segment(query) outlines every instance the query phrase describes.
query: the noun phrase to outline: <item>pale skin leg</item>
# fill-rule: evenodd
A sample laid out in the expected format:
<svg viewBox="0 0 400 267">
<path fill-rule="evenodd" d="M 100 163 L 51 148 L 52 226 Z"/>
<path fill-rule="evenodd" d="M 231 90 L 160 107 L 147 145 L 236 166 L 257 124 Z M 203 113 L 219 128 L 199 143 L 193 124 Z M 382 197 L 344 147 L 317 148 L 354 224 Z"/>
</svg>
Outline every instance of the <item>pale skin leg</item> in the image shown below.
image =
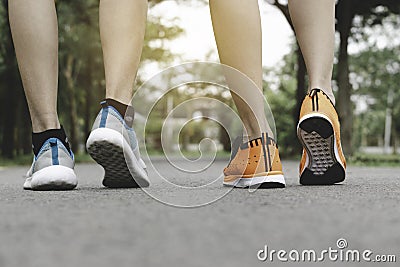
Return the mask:
<svg viewBox="0 0 400 267">
<path fill-rule="evenodd" d="M 289 9 L 296 33 L 298 41 L 304 57 L 309 77 L 309 89 L 318 88 L 322 89 L 330 98 L 333 102 L 335 101 L 331 86 L 331 82 L 333 66 L 334 52 L 334 27 L 335 23 L 334 19 L 335 5 L 335 0 L 289 0 Z"/>
<path fill-rule="evenodd" d="M 33 132 L 41 132 L 50 129 L 59 129 L 60 125 L 57 114 L 57 97 L 58 75 L 58 39 L 57 18 L 54 0 L 14 0 L 9 2 L 9 8 L 10 24 L 20 72 L 28 104 L 31 117 Z"/>
<path fill-rule="evenodd" d="M 14 0 L 9 2 L 10 21 L 17 58 L 31 117 L 33 132 L 40 132 L 50 129 L 59 129 L 60 125 L 57 114 L 58 61 L 58 39 L 57 18 L 54 0 Z M 100 23 L 104 57 L 106 78 L 106 98 L 112 98 L 123 103 L 127 104 L 131 101 L 133 83 L 135 79 L 143 44 L 147 11 L 147 0 L 120 0 L 117 6 L 113 0 L 102 0 L 100 6 Z"/>
<path fill-rule="evenodd" d="M 106 98 L 111 98 L 125 104 L 129 104 L 131 100 L 133 92 L 133 86 L 139 63 L 144 40 L 148 5 L 147 0 L 118 0 L 118 4 L 113 0 L 100 0 L 100 31 L 103 50 L 106 82 Z"/>
<path fill-rule="evenodd" d="M 231 90 L 239 94 L 243 99 L 237 96 L 232 95 L 249 138 L 255 138 L 260 137 L 262 132 L 268 132 L 272 135 L 271 131 L 265 117 L 264 106 L 264 100 L 262 97 L 262 86 L 263 82 L 262 77 L 262 42 L 261 19 L 257 0 L 210 0 L 210 8 L 214 31 L 220 59 L 221 63 L 237 69 L 251 79 L 253 86 L 248 83 L 246 88 L 243 87 L 243 79 L 238 79 L 237 74 L 225 75 L 228 84 Z"/>
</svg>

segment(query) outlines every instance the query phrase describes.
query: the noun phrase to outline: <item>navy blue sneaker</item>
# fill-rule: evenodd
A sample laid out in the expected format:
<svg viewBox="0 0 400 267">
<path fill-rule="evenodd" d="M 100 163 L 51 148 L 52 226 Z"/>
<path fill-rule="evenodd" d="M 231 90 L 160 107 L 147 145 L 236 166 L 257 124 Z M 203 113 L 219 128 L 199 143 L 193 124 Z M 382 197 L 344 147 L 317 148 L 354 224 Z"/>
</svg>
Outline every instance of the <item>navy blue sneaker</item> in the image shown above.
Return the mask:
<svg viewBox="0 0 400 267">
<path fill-rule="evenodd" d="M 149 184 L 145 163 L 140 156 L 138 143 L 134 129 L 128 126 L 122 116 L 114 107 L 110 106 L 105 102 L 102 102 L 102 108 L 97 117 L 94 123 L 91 133 L 88 138 L 86 145 L 87 151 L 94 160 L 104 168 L 105 172 L 103 181 L 103 185 L 110 188 L 128 188 L 147 187 Z"/>
<path fill-rule="evenodd" d="M 55 138 L 50 138 L 42 146 L 37 156 L 34 157 L 33 163 L 26 176 L 26 180 L 24 184 L 24 189 L 29 190 L 71 190 L 75 188 L 78 183 L 76 175 L 74 171 L 74 156 L 72 152 L 69 152 L 59 139 Z"/>
</svg>

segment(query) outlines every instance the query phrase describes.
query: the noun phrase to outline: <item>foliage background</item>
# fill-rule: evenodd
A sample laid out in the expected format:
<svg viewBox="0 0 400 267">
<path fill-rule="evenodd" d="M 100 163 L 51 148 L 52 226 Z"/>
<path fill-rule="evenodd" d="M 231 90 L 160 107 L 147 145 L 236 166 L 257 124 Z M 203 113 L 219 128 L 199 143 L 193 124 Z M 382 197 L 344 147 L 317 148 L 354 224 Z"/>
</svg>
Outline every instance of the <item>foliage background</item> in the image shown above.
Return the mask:
<svg viewBox="0 0 400 267">
<path fill-rule="evenodd" d="M 385 119 L 388 112 L 392 115 L 392 129 L 390 138 L 391 152 L 396 153 L 399 141 L 400 125 L 400 92 L 399 88 L 400 78 L 400 2 L 396 0 L 351 0 L 338 0 L 337 5 L 337 50 L 335 62 L 334 88 L 337 99 L 339 115 L 342 121 L 343 141 L 347 155 L 353 155 L 367 147 L 383 147 Z M 60 119 L 67 131 L 75 151 L 84 152 L 84 142 L 90 130 L 92 122 L 99 109 L 99 104 L 104 94 L 104 73 L 98 26 L 98 1 L 94 0 L 56 1 L 59 21 L 60 59 L 59 103 Z M 18 70 L 8 22 L 7 0 L 1 0 L 0 9 L 0 101 L 0 158 L 14 159 L 31 153 L 31 131 L 29 115 Z M 303 58 L 293 37 L 292 51 L 283 58 L 281 64 L 264 70 L 264 91 L 275 117 L 280 148 L 284 158 L 299 154 L 300 148 L 295 132 L 299 106 L 304 96 L 307 86 L 307 78 Z M 185 33 L 178 23 L 149 15 L 145 43 L 142 56 L 142 65 L 157 63 L 160 67 L 166 67 L 180 57 L 164 47 L 165 41 L 171 41 Z M 149 139 L 156 140 L 159 134 L 163 111 L 161 107 L 159 116 L 149 123 Z M 201 122 L 190 130 L 185 129 L 188 142 L 198 142 L 203 134 Z M 287 8 L 287 1 L 267 1 L 278 8 L 291 24 Z M 225 149 L 229 151 L 229 143 L 223 133 L 219 138 Z M 198 4 L 206 4 L 204 0 L 181 1 L 184 5 Z M 163 1 L 149 1 L 151 9 Z M 143 83 L 143 77 L 139 74 L 137 84 Z M 220 98 L 232 105 L 231 100 Z"/>
</svg>

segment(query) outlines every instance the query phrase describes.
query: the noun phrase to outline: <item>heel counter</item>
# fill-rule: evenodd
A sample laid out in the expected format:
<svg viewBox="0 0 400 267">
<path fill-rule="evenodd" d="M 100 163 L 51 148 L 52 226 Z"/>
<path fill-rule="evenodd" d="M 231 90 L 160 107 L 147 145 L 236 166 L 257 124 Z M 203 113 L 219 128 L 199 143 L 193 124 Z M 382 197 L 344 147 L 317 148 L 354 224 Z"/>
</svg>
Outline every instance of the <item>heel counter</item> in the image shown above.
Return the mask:
<svg viewBox="0 0 400 267">
<path fill-rule="evenodd" d="M 276 146 L 275 150 L 274 155 L 272 159 L 272 164 L 271 171 L 277 171 L 282 172 L 282 166 L 279 154 L 279 150 Z"/>
<path fill-rule="evenodd" d="M 58 142 L 58 157 L 59 165 L 61 165 L 69 168 L 74 169 L 75 163 L 74 155 L 72 151 L 72 149 L 70 153 L 61 142 Z"/>
<path fill-rule="evenodd" d="M 300 109 L 299 118 L 300 119 L 304 116 L 312 112 L 312 101 L 311 97 L 307 94 L 303 100 L 302 104 Z"/>
</svg>

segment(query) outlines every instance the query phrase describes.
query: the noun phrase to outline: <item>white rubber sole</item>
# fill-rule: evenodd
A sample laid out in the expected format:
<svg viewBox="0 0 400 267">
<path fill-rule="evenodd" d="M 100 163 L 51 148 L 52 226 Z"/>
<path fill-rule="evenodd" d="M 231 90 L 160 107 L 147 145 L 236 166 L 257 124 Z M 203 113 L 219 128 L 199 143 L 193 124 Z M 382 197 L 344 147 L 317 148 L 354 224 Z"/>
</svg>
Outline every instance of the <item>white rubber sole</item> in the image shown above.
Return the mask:
<svg viewBox="0 0 400 267">
<path fill-rule="evenodd" d="M 286 183 L 285 182 L 284 175 L 271 175 L 267 176 L 262 176 L 250 178 L 237 178 L 237 179 L 230 182 L 224 182 L 223 184 L 226 186 L 241 188 L 256 187 L 260 186 L 262 188 L 281 188 L 285 187 Z"/>
<path fill-rule="evenodd" d="M 24 184 L 24 189 L 29 190 L 45 191 L 56 190 L 72 190 L 77 186 L 78 182 L 76 175 L 73 169 L 63 166 L 58 165 L 54 165 L 42 169 L 36 172 L 30 177 L 27 178 Z"/>
<path fill-rule="evenodd" d="M 130 146 L 121 133 L 117 131 L 107 128 L 99 128 L 92 131 L 87 141 L 86 147 L 91 157 L 105 169 L 105 175 L 103 181 L 103 185 L 110 188 L 128 188 L 145 187 L 149 186 L 149 180 L 144 166 L 144 162 L 136 157 Z"/>
</svg>

